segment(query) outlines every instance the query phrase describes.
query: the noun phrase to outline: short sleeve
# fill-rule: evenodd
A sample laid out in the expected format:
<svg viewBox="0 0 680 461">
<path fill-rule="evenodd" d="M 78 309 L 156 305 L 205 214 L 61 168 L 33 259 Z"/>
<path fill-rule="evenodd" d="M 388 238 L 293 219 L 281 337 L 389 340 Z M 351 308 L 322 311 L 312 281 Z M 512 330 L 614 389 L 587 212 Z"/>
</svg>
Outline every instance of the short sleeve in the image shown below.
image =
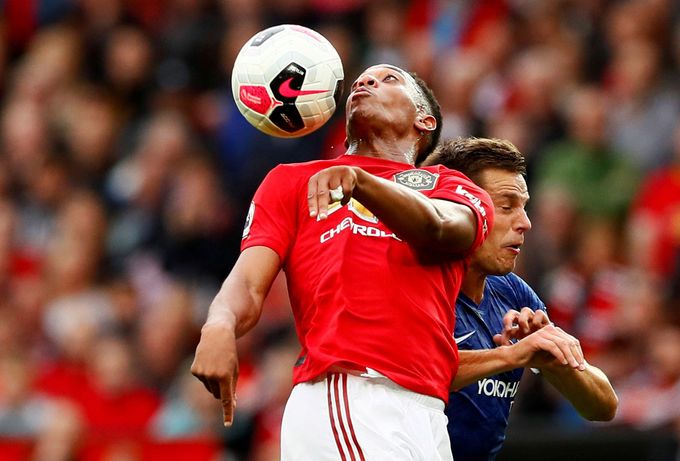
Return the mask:
<svg viewBox="0 0 680 461">
<path fill-rule="evenodd" d="M 265 178 L 258 188 L 250 205 L 244 228 L 241 246 L 241 251 L 254 246 L 265 246 L 275 251 L 284 262 L 294 239 L 296 232 L 297 189 L 289 171 L 290 167 L 285 165 L 280 165 L 273 169 Z"/>
<path fill-rule="evenodd" d="M 468 253 L 471 253 L 481 245 L 488 235 L 493 225 L 494 219 L 494 207 L 491 198 L 487 192 L 478 186 L 463 174 L 443 167 L 439 167 L 439 176 L 437 186 L 429 196 L 430 198 L 437 199 L 448 200 L 468 206 L 476 216 L 477 224 L 477 230 L 475 240 Z"/>
</svg>

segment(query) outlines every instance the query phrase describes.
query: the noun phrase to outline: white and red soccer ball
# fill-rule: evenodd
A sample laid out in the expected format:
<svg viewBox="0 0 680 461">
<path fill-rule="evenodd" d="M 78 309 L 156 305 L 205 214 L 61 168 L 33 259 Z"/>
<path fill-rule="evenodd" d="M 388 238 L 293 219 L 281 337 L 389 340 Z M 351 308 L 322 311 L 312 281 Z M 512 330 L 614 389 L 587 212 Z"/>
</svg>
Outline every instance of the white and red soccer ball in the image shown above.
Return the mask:
<svg viewBox="0 0 680 461">
<path fill-rule="evenodd" d="M 333 114 L 341 97 L 344 74 L 342 64 L 337 52 L 328 40 L 318 33 L 303 26 L 285 24 L 263 30 L 250 39 L 239 52 L 232 71 L 232 92 L 239 110 L 252 125 L 267 134 L 279 137 L 297 137 L 305 135 L 321 127 Z"/>
</svg>

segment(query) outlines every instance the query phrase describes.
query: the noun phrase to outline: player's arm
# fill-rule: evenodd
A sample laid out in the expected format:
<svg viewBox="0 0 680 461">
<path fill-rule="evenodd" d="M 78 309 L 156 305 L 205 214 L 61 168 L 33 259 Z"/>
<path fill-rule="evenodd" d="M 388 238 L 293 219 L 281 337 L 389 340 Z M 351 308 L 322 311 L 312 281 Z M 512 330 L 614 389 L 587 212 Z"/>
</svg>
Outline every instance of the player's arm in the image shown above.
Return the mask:
<svg viewBox="0 0 680 461">
<path fill-rule="evenodd" d="M 450 386 L 450 390 L 455 391 L 467 386 L 481 379 L 520 367 L 513 360 L 512 356 L 502 347 L 491 349 L 467 350 L 459 350 L 459 363 L 457 372 Z"/>
<path fill-rule="evenodd" d="M 564 397 L 568 399 L 581 415 L 585 418 L 592 421 L 608 421 L 614 418 L 618 405 L 618 399 L 606 375 L 599 369 L 587 363 L 584 357 L 581 371 L 550 362 L 539 368 L 544 376 Z M 510 338 L 521 339 L 545 326 L 550 324 L 547 314 L 541 310 L 533 310 L 526 307 L 519 311 L 511 310 L 506 313 L 503 320 L 504 328 L 502 333 L 494 338 L 497 344 L 511 345 Z M 577 344 L 577 339 L 563 331 L 562 339 L 572 344 Z"/>
<path fill-rule="evenodd" d="M 451 390 L 457 390 L 484 378 L 500 373 L 523 367 L 541 368 L 549 363 L 579 372 L 586 368 L 579 342 L 554 325 L 550 324 L 530 334 L 518 342 L 500 346 L 492 349 L 464 350 L 459 350 L 459 365 L 458 370 L 451 384 Z"/>
<path fill-rule="evenodd" d="M 238 360 L 235 340 L 251 329 L 257 322 L 261 313 L 263 302 L 280 268 L 280 259 L 277 253 L 267 247 L 255 246 L 244 250 L 210 306 L 207 319 L 201 330 L 200 342 L 197 347 L 191 371 L 217 399 L 221 400 L 223 408 L 225 425 L 231 425 L 235 401 L 235 389 L 238 376 Z"/>
<path fill-rule="evenodd" d="M 369 209 L 399 237 L 415 247 L 426 250 L 444 251 L 448 253 L 461 254 L 469 250 L 476 238 L 477 224 L 475 215 L 468 206 L 444 200 L 430 199 L 422 194 L 395 183 L 370 174 L 358 167 L 344 166 L 335 166 L 321 171 L 310 178 L 308 190 L 308 200 L 310 216 L 325 219 L 331 198 L 329 192 L 342 186 L 342 204 L 347 203 L 352 196 Z"/>
<path fill-rule="evenodd" d="M 542 375 L 571 403 L 581 416 L 590 421 L 609 421 L 613 419 L 618 407 L 618 398 L 606 375 L 598 368 L 586 363 L 585 370 L 580 371 L 553 364 L 540 367 Z"/>
</svg>

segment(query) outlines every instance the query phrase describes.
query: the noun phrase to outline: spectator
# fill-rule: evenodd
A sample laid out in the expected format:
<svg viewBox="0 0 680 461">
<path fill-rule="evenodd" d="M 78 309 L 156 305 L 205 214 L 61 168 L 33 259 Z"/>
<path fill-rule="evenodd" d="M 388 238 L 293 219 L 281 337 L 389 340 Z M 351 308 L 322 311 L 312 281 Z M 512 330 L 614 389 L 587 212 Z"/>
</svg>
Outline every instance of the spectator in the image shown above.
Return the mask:
<svg viewBox="0 0 680 461">
<path fill-rule="evenodd" d="M 579 213 L 596 217 L 623 218 L 639 181 L 637 171 L 617 152 L 609 149 L 604 133 L 608 106 L 604 94 L 595 87 L 583 87 L 572 93 L 567 106 L 569 137 L 557 143 L 547 146 L 536 167 L 534 180 L 538 186 L 537 192 L 542 194 L 548 189 L 558 188 L 568 195 Z"/>
</svg>

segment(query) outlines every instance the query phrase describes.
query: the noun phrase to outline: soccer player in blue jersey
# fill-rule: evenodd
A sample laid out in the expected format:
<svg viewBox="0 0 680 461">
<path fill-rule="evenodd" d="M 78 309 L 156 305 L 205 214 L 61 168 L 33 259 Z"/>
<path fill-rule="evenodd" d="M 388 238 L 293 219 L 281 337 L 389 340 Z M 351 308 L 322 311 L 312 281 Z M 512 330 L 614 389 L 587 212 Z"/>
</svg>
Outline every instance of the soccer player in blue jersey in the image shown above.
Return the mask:
<svg viewBox="0 0 680 461">
<path fill-rule="evenodd" d="M 455 461 L 493 461 L 504 443 L 510 410 L 525 367 L 529 367 L 539 372 L 562 394 L 570 401 L 581 415 L 590 420 L 612 420 L 619 401 L 604 372 L 585 362 L 578 340 L 552 324 L 548 318 L 544 304 L 526 282 L 512 272 L 524 241 L 524 234 L 532 227 L 525 210 L 529 195 L 525 179 L 526 168 L 524 158 L 512 143 L 498 139 L 460 138 L 443 143 L 423 164 L 440 164 L 461 171 L 490 194 L 495 206 L 496 222 L 487 240 L 472 256 L 456 304 L 455 340 L 460 350 L 460 364 L 447 409 L 448 427 Z"/>
</svg>

